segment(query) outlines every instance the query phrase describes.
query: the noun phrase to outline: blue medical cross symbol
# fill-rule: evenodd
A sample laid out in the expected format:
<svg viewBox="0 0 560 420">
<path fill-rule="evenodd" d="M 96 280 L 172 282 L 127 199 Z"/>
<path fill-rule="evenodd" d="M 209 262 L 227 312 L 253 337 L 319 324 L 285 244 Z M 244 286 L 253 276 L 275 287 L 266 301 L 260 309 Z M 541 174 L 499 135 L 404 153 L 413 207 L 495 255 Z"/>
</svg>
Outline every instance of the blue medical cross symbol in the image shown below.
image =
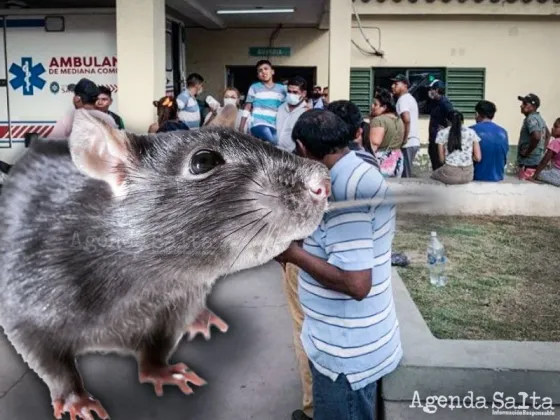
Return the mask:
<svg viewBox="0 0 560 420">
<path fill-rule="evenodd" d="M 10 80 L 10 84 L 15 91 L 21 87 L 25 96 L 34 95 L 34 88 L 42 89 L 47 82 L 40 76 L 47 71 L 41 63 L 33 65 L 32 58 L 30 57 L 22 57 L 20 66 L 12 62 L 9 72 L 15 76 Z"/>
</svg>

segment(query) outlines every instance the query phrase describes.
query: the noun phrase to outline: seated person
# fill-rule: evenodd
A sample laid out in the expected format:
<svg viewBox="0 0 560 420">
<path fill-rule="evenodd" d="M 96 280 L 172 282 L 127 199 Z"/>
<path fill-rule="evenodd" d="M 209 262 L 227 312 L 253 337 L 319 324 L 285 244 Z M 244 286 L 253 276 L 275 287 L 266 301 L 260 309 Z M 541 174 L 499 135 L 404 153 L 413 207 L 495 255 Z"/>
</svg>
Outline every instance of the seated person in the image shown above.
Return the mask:
<svg viewBox="0 0 560 420">
<path fill-rule="evenodd" d="M 474 164 L 474 181 L 498 182 L 503 180 L 508 155 L 509 147 L 508 133 L 505 129 L 493 122 L 496 111 L 496 107 L 494 103 L 483 100 L 478 103 L 475 107 L 475 118 L 477 123 L 470 127 L 476 132 L 480 139 L 480 145 L 481 153 L 484 159 Z"/>
<path fill-rule="evenodd" d="M 536 180 L 551 184 L 556 186 L 560 186 L 560 117 L 555 122 L 551 130 L 552 138 L 547 146 L 546 153 L 536 170 L 531 180 Z M 550 168 L 547 168 L 550 162 Z"/>
<path fill-rule="evenodd" d="M 438 146 L 438 153 L 442 166 L 433 172 L 431 178 L 447 184 L 465 184 L 473 181 L 474 175 L 474 161 L 480 162 L 482 158 L 479 143 L 480 139 L 474 130 L 463 125 L 464 121 L 463 115 L 458 111 L 454 110 L 449 113 L 447 118 L 450 126 L 439 131 L 435 141 Z"/>
<path fill-rule="evenodd" d="M 175 99 L 165 96 L 158 101 L 154 101 L 153 104 L 157 109 L 157 113 L 158 121 L 150 126 L 147 133 L 157 133 L 181 130 L 190 130 L 189 126 L 183 121 L 178 118 L 178 105 Z"/>
</svg>

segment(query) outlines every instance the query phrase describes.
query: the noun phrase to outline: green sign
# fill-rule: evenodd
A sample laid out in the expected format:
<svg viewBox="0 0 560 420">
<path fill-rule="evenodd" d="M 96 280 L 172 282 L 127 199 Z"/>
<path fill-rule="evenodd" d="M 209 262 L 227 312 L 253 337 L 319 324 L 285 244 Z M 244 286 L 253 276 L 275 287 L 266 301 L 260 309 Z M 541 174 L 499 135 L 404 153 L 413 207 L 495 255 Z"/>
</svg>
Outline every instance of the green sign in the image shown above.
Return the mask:
<svg viewBox="0 0 560 420">
<path fill-rule="evenodd" d="M 256 57 L 265 57 L 269 56 L 282 57 L 287 57 L 291 55 L 291 48 L 287 47 L 249 47 L 249 56 Z"/>
</svg>

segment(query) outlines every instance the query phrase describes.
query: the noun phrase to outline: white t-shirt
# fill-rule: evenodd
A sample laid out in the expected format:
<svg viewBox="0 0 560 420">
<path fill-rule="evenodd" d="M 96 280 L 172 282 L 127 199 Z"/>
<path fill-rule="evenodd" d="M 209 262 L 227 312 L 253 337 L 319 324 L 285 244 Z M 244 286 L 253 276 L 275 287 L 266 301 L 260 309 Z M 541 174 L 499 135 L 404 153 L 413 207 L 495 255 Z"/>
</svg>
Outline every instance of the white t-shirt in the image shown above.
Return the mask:
<svg viewBox="0 0 560 420">
<path fill-rule="evenodd" d="M 462 150 L 455 150 L 449 155 L 447 145 L 450 131 L 450 127 L 448 127 L 439 131 L 435 140 L 436 144 L 441 144 L 445 146 L 445 164 L 456 167 L 467 167 L 473 165 L 473 142 L 480 142 L 480 138 L 474 130 L 468 127 L 462 126 L 461 135 L 461 144 Z"/>
<path fill-rule="evenodd" d="M 402 148 L 420 146 L 419 131 L 418 122 L 419 116 L 418 105 L 416 100 L 410 93 L 406 93 L 399 98 L 396 104 L 397 113 L 400 115 L 404 112 L 408 111 L 410 115 L 410 129 L 407 143 Z"/>
</svg>

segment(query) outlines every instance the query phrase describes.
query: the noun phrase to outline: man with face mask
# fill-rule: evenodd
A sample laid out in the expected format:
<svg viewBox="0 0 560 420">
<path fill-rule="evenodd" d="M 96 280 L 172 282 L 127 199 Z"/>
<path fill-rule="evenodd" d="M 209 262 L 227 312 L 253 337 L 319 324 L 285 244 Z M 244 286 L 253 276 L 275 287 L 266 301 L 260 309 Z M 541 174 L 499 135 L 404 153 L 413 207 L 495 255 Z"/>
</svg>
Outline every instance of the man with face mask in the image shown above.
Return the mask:
<svg viewBox="0 0 560 420">
<path fill-rule="evenodd" d="M 447 117 L 454 108 L 452 104 L 445 94 L 445 84 L 441 81 L 436 79 L 430 84 L 428 94 L 433 104 L 430 115 L 429 128 L 429 140 L 428 151 L 432 166 L 434 171 L 443 165 L 439 158 L 438 147 L 435 141 L 439 130 L 448 126 Z"/>
<path fill-rule="evenodd" d="M 200 106 L 196 98 L 203 92 L 203 86 L 204 80 L 202 76 L 196 73 L 192 73 L 187 78 L 187 89 L 180 94 L 176 99 L 179 111 L 178 116 L 179 120 L 185 123 L 191 130 L 199 128 L 201 124 L 201 113 Z"/>
<path fill-rule="evenodd" d="M 302 77 L 296 76 L 288 81 L 286 101 L 282 104 L 278 110 L 276 125 L 278 136 L 278 143 L 277 147 L 292 152 L 295 150 L 296 146 L 292 138 L 292 131 L 294 126 L 299 118 L 307 109 L 306 99 L 307 85 L 306 81 Z"/>
</svg>

